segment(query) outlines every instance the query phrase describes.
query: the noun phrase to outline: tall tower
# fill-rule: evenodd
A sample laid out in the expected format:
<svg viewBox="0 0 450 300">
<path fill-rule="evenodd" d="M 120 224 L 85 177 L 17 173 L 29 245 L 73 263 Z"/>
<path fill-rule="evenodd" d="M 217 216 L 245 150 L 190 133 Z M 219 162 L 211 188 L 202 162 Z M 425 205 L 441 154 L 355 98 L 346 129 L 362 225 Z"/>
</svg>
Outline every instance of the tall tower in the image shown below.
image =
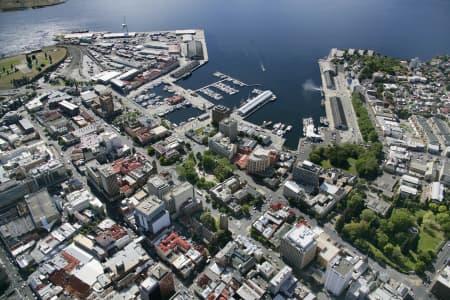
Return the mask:
<svg viewBox="0 0 450 300">
<path fill-rule="evenodd" d="M 221 229 L 225 231 L 228 231 L 228 218 L 226 214 L 220 214 L 219 224 L 220 228 Z"/>
</svg>

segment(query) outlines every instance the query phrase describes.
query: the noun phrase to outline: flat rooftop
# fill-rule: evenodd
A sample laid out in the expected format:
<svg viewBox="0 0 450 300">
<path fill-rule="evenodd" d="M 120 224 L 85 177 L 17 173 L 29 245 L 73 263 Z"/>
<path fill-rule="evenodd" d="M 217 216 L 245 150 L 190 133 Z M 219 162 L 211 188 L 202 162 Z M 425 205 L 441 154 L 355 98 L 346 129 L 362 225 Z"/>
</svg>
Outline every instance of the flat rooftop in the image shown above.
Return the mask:
<svg viewBox="0 0 450 300">
<path fill-rule="evenodd" d="M 313 231 L 306 225 L 302 223 L 300 223 L 296 225 L 286 234 L 286 238 L 293 244 L 298 248 L 302 249 L 306 249 L 315 243 L 315 235 Z"/>
</svg>

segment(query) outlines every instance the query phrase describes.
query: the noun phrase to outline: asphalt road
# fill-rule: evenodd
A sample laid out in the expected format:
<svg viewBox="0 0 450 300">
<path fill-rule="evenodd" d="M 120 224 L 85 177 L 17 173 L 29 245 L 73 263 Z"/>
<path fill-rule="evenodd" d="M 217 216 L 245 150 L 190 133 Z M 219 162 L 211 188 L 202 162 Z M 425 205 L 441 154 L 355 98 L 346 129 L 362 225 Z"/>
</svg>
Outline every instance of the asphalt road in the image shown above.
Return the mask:
<svg viewBox="0 0 450 300">
<path fill-rule="evenodd" d="M 4 247 L 0 247 L 0 262 L 7 273 L 11 283 L 9 288 L 0 299 L 35 299 L 34 295 L 32 291 L 29 287 L 26 282 L 20 275 L 17 270 L 18 270 L 14 263 L 12 259 L 7 253 Z M 12 295 L 8 297 L 9 293 Z"/>
</svg>

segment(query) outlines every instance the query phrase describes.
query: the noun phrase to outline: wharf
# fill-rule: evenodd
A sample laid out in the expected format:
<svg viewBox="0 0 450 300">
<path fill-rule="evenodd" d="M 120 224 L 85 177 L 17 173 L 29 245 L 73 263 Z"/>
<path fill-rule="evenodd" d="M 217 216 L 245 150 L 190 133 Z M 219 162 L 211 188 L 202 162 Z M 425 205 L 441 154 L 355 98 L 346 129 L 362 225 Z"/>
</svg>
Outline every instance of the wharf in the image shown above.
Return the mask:
<svg viewBox="0 0 450 300">
<path fill-rule="evenodd" d="M 334 89 L 329 89 L 326 84 L 325 75 L 325 65 L 329 63 L 329 61 L 324 59 L 319 59 L 319 64 L 322 83 L 322 88 L 324 95 L 324 100 L 326 116 L 329 121 L 329 129 L 336 129 L 336 121 L 334 118 L 330 100 L 333 97 L 340 97 L 348 128 L 347 130 L 335 130 L 339 133 L 340 139 L 343 143 L 358 143 L 363 142 L 363 140 L 358 127 L 357 117 L 352 104 L 352 95 L 346 84 L 345 76 L 343 72 L 339 67 L 334 78 Z"/>
</svg>

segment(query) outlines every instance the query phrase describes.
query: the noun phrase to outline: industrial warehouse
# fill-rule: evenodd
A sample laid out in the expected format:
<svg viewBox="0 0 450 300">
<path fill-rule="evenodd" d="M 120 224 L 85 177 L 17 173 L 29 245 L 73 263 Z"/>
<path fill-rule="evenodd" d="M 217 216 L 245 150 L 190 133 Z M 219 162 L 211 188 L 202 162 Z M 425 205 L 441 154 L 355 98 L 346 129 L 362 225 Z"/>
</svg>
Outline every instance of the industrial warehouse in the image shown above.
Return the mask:
<svg viewBox="0 0 450 300">
<path fill-rule="evenodd" d="M 332 112 L 333 119 L 334 121 L 334 125 L 336 129 L 346 130 L 348 128 L 341 100 L 339 97 L 332 97 L 331 96 L 330 101 Z"/>
</svg>

